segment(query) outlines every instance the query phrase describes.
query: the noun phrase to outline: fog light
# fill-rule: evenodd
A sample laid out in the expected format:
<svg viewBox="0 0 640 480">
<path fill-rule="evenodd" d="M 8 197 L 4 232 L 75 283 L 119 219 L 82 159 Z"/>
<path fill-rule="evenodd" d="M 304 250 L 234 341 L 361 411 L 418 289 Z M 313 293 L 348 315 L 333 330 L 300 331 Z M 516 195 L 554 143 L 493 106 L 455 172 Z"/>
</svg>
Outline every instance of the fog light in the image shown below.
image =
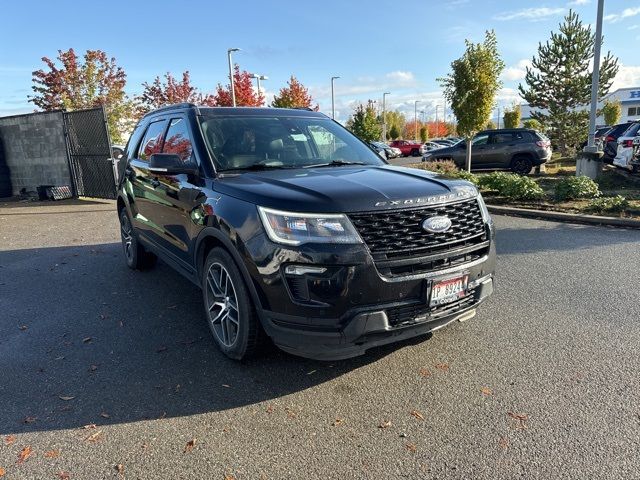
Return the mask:
<svg viewBox="0 0 640 480">
<path fill-rule="evenodd" d="M 285 267 L 285 274 L 294 275 L 317 274 L 321 274 L 326 272 L 327 268 L 323 267 L 312 266 L 298 265 L 289 265 Z"/>
</svg>

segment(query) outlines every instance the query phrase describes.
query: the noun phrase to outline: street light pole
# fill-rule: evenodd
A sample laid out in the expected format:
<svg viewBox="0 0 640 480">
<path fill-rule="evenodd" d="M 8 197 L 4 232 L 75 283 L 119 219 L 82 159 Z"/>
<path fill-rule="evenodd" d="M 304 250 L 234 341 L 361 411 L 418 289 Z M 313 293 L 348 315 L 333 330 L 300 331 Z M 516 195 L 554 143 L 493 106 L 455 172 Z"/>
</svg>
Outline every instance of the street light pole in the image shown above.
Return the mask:
<svg viewBox="0 0 640 480">
<path fill-rule="evenodd" d="M 595 39 L 593 70 L 592 77 L 588 140 L 587 145 L 584 149 L 582 154 L 578 159 L 576 165 L 576 176 L 584 175 L 594 179 L 600 174 L 602 167 L 598 148 L 595 144 L 595 131 L 597 111 L 598 96 L 600 61 L 602 37 L 602 29 L 604 0 L 598 0 Z"/>
<path fill-rule="evenodd" d="M 232 101 L 232 106 L 236 108 L 236 102 L 235 91 L 233 71 L 232 52 L 236 52 L 241 50 L 238 48 L 230 48 L 227 50 L 228 56 L 228 60 L 229 72 L 230 82 Z"/>
<path fill-rule="evenodd" d="M 441 105 L 436 105 L 435 114 L 435 118 L 436 136 L 439 136 L 439 129 L 438 110 L 440 106 Z"/>
<path fill-rule="evenodd" d="M 334 82 L 335 80 L 341 78 L 338 76 L 332 76 L 331 79 L 331 99 L 332 117 L 335 121 L 335 105 L 334 86 Z"/>
<path fill-rule="evenodd" d="M 500 129 L 500 120 L 501 110 L 500 106 L 498 106 L 498 110 L 497 125 L 497 129 Z"/>
<path fill-rule="evenodd" d="M 382 101 L 383 99 L 383 107 L 382 122 L 383 126 L 382 133 L 382 142 L 386 142 L 386 112 L 386 95 L 390 95 L 390 92 L 385 92 L 384 91 Z"/>
<path fill-rule="evenodd" d="M 268 76 L 267 76 L 254 73 L 252 75 L 251 73 L 251 78 L 255 78 L 257 82 L 257 94 L 259 98 L 261 90 L 261 85 L 260 81 L 263 80 L 268 80 Z"/>
<path fill-rule="evenodd" d="M 415 136 L 414 140 L 417 142 L 418 137 L 418 133 L 417 114 L 417 105 L 419 102 L 419 100 L 415 100 L 414 103 L 414 118 L 415 132 Z"/>
</svg>

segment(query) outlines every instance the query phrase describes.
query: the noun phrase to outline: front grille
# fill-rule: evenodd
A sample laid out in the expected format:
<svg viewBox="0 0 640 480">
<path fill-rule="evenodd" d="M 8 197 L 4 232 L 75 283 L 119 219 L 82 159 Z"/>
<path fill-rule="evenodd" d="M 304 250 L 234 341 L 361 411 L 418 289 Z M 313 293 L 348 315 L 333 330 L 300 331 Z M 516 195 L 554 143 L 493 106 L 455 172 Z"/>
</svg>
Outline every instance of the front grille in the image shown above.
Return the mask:
<svg viewBox="0 0 640 480">
<path fill-rule="evenodd" d="M 427 255 L 446 251 L 476 244 L 486 240 L 486 232 L 480 209 L 476 198 L 460 202 L 426 207 L 380 212 L 357 213 L 348 215 L 376 260 L 382 260 L 398 257 L 408 257 L 416 255 Z M 426 232 L 421 226 L 423 221 L 431 216 L 448 216 L 453 224 L 448 231 L 441 233 Z"/>
<path fill-rule="evenodd" d="M 422 302 L 388 308 L 386 311 L 387 316 L 390 326 L 394 327 L 416 323 L 427 320 L 435 320 L 444 316 L 456 313 L 473 306 L 476 302 L 475 289 L 467 291 L 467 295 L 453 302 L 447 304 L 430 307 L 426 303 Z"/>
</svg>

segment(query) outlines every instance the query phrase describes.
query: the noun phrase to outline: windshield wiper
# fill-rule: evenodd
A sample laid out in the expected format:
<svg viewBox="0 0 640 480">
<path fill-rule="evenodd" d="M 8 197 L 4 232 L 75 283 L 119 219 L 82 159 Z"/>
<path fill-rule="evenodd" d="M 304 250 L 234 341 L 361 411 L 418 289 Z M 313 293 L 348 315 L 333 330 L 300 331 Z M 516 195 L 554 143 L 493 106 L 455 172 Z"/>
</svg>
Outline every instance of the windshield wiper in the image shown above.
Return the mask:
<svg viewBox="0 0 640 480">
<path fill-rule="evenodd" d="M 260 163 L 250 165 L 241 167 L 228 168 L 219 171 L 225 172 L 242 170 L 243 171 L 257 171 L 273 169 L 281 169 L 296 168 L 291 166 L 279 165 L 272 165 Z"/>
<path fill-rule="evenodd" d="M 303 166 L 302 168 L 313 168 L 324 167 L 334 166 L 357 165 L 368 165 L 367 163 L 361 162 L 352 162 L 340 160 L 334 160 L 332 161 L 327 163 L 323 163 L 308 165 Z"/>
</svg>

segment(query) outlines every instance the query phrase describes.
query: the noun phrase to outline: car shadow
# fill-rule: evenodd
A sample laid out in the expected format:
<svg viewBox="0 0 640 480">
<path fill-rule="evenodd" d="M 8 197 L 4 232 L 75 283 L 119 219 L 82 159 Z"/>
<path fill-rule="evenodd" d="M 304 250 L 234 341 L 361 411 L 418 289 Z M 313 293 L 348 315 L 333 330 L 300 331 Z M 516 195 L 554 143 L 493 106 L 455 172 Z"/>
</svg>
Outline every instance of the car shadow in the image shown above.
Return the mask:
<svg viewBox="0 0 640 480">
<path fill-rule="evenodd" d="M 160 261 L 154 270 L 145 272 L 131 271 L 124 264 L 119 243 L 5 251 L 0 253 L 0 367 L 2 374 L 0 393 L 0 434 L 75 428 L 92 424 L 105 425 L 218 411 L 270 401 L 314 386 L 376 361 L 404 346 L 421 342 L 430 336 L 424 336 L 398 344 L 377 348 L 358 358 L 336 362 L 319 362 L 291 356 L 271 347 L 257 358 L 240 363 L 227 359 L 215 346 L 202 312 L 200 290 Z"/>
</svg>

